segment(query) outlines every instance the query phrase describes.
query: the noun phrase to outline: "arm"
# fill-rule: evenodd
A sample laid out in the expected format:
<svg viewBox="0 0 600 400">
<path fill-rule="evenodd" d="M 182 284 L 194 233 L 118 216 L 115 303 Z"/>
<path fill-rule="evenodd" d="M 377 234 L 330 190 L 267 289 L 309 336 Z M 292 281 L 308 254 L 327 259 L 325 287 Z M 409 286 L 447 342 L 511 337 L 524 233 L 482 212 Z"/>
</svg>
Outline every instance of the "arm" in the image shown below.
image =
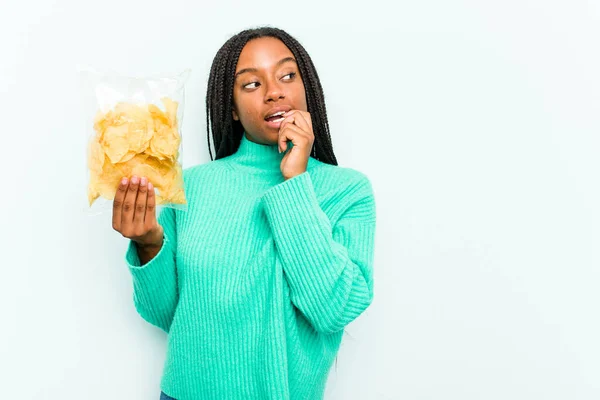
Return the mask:
<svg viewBox="0 0 600 400">
<path fill-rule="evenodd" d="M 130 240 L 125 259 L 133 278 L 133 297 L 136 310 L 145 320 L 167 332 L 169 331 L 178 301 L 178 291 L 175 258 L 175 252 L 177 240 L 176 231 L 176 222 L 174 208 L 165 208 L 159 213 L 158 223 L 163 227 L 164 235 L 162 247 L 156 253 L 157 249 L 151 250 L 138 249 L 136 243 Z M 154 256 L 150 252 L 156 252 Z"/>
<path fill-rule="evenodd" d="M 274 235 L 275 243 L 282 261 L 285 274 L 290 286 L 291 300 L 310 322 L 316 330 L 322 333 L 331 333 L 341 330 L 363 312 L 373 301 L 373 275 L 375 224 L 375 202 L 371 184 L 366 177 L 349 185 L 337 198 L 340 202 L 349 203 L 333 228 L 329 219 L 319 206 L 309 173 L 304 172 L 268 190 L 263 196 L 265 211 Z"/>
</svg>

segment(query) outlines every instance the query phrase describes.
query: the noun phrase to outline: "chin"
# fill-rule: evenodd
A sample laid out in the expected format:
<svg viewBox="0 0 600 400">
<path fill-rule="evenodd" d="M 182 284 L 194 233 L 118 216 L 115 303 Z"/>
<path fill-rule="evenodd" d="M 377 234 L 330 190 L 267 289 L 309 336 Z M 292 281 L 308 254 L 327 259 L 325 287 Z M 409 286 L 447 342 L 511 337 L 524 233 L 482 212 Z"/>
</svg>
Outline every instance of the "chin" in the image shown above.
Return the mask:
<svg viewBox="0 0 600 400">
<path fill-rule="evenodd" d="M 250 140 L 255 142 L 258 143 L 269 145 L 276 145 L 278 141 L 278 132 L 276 131 L 268 131 L 266 132 L 261 132 L 258 134 L 254 134 L 246 133 Z"/>
<path fill-rule="evenodd" d="M 265 137 L 265 141 L 270 144 L 277 144 L 279 136 L 277 131 L 276 133 L 268 135 Z"/>
</svg>

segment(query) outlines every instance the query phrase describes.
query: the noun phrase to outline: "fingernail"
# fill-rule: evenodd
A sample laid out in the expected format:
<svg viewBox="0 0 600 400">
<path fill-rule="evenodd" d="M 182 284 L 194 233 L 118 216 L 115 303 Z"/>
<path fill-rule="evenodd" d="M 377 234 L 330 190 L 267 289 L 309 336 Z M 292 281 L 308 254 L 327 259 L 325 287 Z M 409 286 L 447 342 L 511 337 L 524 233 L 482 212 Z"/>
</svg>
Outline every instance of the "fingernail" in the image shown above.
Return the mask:
<svg viewBox="0 0 600 400">
<path fill-rule="evenodd" d="M 126 185 L 128 180 L 126 177 L 123 177 L 121 183 L 122 185 Z"/>
<path fill-rule="evenodd" d="M 148 182 L 148 189 L 151 190 L 153 189 L 153 186 L 151 182 Z"/>
<path fill-rule="evenodd" d="M 141 180 L 140 184 L 142 185 L 140 186 L 145 186 L 147 182 L 147 178 L 146 177 L 142 177 Z"/>
<path fill-rule="evenodd" d="M 136 184 L 138 183 L 138 179 L 137 176 L 133 176 L 131 179 L 131 183 L 135 185 Z"/>
</svg>

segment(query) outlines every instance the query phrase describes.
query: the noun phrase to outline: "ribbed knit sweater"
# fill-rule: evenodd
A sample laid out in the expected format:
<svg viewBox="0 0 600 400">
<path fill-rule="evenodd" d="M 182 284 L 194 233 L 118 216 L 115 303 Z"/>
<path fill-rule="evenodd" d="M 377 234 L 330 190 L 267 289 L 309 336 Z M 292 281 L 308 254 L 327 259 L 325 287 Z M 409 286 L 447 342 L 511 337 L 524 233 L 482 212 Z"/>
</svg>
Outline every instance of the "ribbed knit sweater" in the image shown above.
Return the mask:
<svg viewBox="0 0 600 400">
<path fill-rule="evenodd" d="M 158 254 L 146 264 L 140 265 L 135 243 L 130 240 L 125 257 L 133 282 L 133 302 L 141 317 L 168 333 L 168 346 L 160 389 L 178 400 L 322 400 L 328 375 L 340 345 L 344 328 L 367 308 L 373 300 L 373 268 L 376 213 L 372 186 L 366 175 L 354 169 L 326 164 L 310 156 L 306 172 L 285 181 L 279 167 L 284 153 L 279 154 L 277 145 L 257 144 L 244 136 L 237 151 L 230 156 L 184 169 L 183 175 L 188 211 L 162 208 L 157 219 L 164 229 L 164 242 Z"/>
</svg>

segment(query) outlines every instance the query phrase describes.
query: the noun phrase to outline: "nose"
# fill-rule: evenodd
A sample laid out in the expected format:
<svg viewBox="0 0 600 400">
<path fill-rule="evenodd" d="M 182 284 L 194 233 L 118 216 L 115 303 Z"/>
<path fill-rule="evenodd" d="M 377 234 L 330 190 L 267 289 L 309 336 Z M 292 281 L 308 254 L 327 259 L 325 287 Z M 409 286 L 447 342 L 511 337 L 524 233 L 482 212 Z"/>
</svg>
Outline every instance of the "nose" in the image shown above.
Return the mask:
<svg viewBox="0 0 600 400">
<path fill-rule="evenodd" d="M 277 82 L 272 81 L 268 83 L 265 94 L 265 102 L 273 101 L 277 101 L 285 98 L 285 94 L 283 90 Z"/>
</svg>

